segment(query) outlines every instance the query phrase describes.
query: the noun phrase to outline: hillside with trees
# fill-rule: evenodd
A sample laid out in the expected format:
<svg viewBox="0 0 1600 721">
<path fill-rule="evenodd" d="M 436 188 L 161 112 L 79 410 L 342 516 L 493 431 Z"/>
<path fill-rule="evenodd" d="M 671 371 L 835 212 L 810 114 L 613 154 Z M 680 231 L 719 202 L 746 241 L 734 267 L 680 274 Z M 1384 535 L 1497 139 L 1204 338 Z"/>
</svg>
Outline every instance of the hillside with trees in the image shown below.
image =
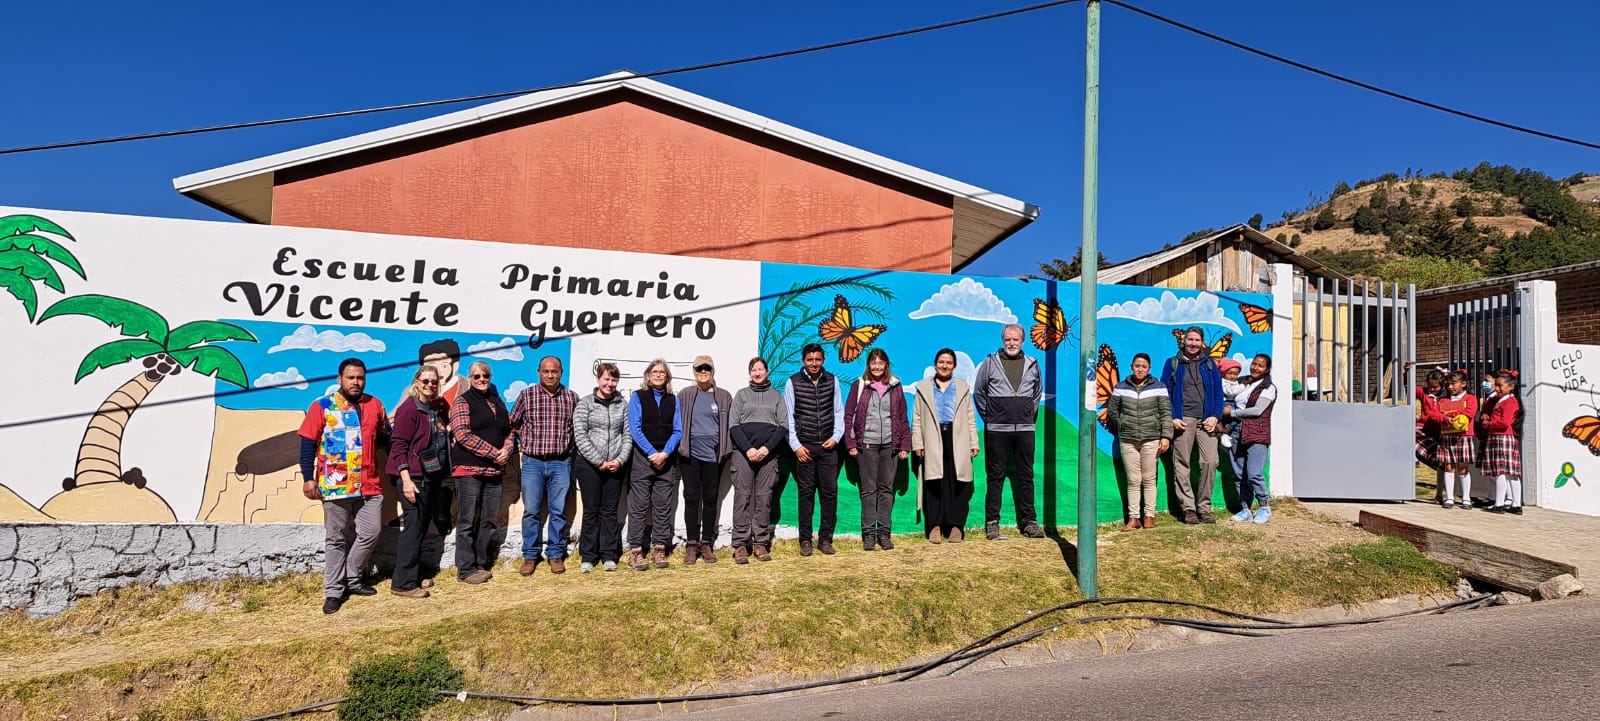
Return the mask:
<svg viewBox="0 0 1600 721">
<path fill-rule="evenodd" d="M 1313 195 L 1307 208 L 1282 213 L 1282 219 L 1263 229 L 1266 234 L 1347 275 L 1434 287 L 1600 259 L 1600 176 L 1578 174 L 1560 181 L 1538 171 L 1484 164 L 1447 175 L 1441 172 L 1428 175 L 1409 169 L 1403 174 L 1390 173 L 1352 184 L 1340 181 L 1327 196 Z"/>
</svg>

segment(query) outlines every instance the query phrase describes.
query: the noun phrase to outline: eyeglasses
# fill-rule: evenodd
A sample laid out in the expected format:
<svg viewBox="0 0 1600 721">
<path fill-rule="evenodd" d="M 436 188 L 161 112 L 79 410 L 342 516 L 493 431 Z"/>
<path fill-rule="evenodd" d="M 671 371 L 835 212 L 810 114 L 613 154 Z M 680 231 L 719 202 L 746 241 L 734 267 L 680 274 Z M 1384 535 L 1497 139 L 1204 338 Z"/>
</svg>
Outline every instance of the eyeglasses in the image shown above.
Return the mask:
<svg viewBox="0 0 1600 721">
<path fill-rule="evenodd" d="M 692 367 L 695 372 L 711 372 L 714 370 L 712 366 L 708 365 L 700 365 Z"/>
<path fill-rule="evenodd" d="M 472 374 L 471 377 L 473 379 L 484 379 L 486 380 L 491 378 L 491 374 Z"/>
<path fill-rule="evenodd" d="M 439 381 L 435 379 L 433 380 L 428 380 L 424 379 L 416 381 L 418 384 L 424 386 L 435 386 L 439 385 Z"/>
</svg>

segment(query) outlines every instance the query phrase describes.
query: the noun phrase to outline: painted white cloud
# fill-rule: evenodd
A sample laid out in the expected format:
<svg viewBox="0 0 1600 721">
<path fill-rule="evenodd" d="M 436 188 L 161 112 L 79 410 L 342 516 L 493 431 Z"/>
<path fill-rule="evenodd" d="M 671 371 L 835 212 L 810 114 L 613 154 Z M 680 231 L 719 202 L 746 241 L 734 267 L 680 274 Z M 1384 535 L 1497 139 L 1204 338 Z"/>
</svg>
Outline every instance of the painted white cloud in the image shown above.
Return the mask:
<svg viewBox="0 0 1600 721">
<path fill-rule="evenodd" d="M 484 341 L 470 345 L 467 350 L 467 354 L 478 357 L 493 360 L 519 362 L 524 359 L 522 344 L 509 336 L 497 341 Z"/>
<path fill-rule="evenodd" d="M 296 368 L 292 366 L 283 371 L 264 373 L 252 382 L 252 386 L 256 388 L 291 388 L 305 391 L 308 387 L 307 379 Z"/>
<path fill-rule="evenodd" d="M 957 363 L 952 376 L 965 380 L 970 387 L 974 382 L 976 373 L 976 365 L 970 355 L 959 350 L 955 352 Z M 935 377 L 935 369 L 932 365 L 925 367 L 922 377 L 923 381 Z"/>
<path fill-rule="evenodd" d="M 520 380 L 516 380 L 511 383 L 502 393 L 503 398 L 507 404 L 514 404 L 517 399 L 525 389 L 530 386 L 527 382 Z"/>
<path fill-rule="evenodd" d="M 383 341 L 377 340 L 362 332 L 346 334 L 333 330 L 317 331 L 315 327 L 308 325 L 302 325 L 289 335 L 282 338 L 278 344 L 267 350 L 268 354 L 288 350 L 300 350 L 346 352 L 382 352 L 386 350 L 386 345 Z"/>
<path fill-rule="evenodd" d="M 1159 299 L 1147 298 L 1140 302 L 1130 301 L 1102 306 L 1096 315 L 1100 319 L 1117 318 L 1162 325 L 1180 326 L 1195 325 L 1211 325 L 1223 327 L 1236 333 L 1242 332 L 1238 325 L 1228 317 L 1220 306 L 1218 296 L 1205 291 L 1194 297 L 1179 298 L 1170 291 L 1164 291 Z"/>
<path fill-rule="evenodd" d="M 970 278 L 963 278 L 958 283 L 944 285 L 908 316 L 912 319 L 921 319 L 938 316 L 951 316 L 967 320 L 992 322 L 1006 324 L 1019 322 L 1016 315 L 986 286 Z"/>
</svg>

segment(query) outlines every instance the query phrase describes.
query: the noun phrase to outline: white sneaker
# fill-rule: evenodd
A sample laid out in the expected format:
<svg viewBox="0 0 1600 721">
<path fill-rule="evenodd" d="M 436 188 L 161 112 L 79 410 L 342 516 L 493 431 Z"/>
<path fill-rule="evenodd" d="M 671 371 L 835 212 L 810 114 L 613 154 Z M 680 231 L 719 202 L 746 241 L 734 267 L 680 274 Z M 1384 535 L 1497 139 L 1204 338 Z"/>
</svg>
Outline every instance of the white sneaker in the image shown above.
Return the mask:
<svg viewBox="0 0 1600 721">
<path fill-rule="evenodd" d="M 608 572 L 612 572 L 616 571 L 618 565 L 616 561 L 608 561 L 603 562 L 604 571 Z"/>
<path fill-rule="evenodd" d="M 582 562 L 580 566 L 580 573 L 586 574 L 592 572 L 596 566 L 591 562 Z"/>
<path fill-rule="evenodd" d="M 1219 437 L 1219 445 L 1223 448 L 1228 449 L 1233 447 L 1234 443 L 1233 439 L 1231 435 L 1223 435 Z"/>
</svg>

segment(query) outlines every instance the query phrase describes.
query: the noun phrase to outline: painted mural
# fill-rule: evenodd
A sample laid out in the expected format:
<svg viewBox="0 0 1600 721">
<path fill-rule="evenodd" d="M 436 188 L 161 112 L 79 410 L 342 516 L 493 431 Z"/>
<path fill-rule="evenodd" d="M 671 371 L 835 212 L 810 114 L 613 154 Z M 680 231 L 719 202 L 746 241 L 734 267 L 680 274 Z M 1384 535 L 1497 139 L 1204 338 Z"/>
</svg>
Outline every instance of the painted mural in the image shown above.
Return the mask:
<svg viewBox="0 0 1600 721">
<path fill-rule="evenodd" d="M 0 284 L 17 302 L 0 312 L 0 328 L 30 361 L 0 419 L 0 445 L 10 458 L 0 474 L 0 519 L 82 521 L 319 522 L 320 505 L 301 496 L 296 429 L 309 404 L 335 387 L 335 368 L 342 357 L 360 357 L 369 367 L 368 391 L 392 408 L 420 363 L 438 366 L 452 396 L 467 362 L 487 360 L 509 405 L 527 385 L 544 355 L 563 360 L 568 384 L 582 394 L 592 387 L 592 365 L 604 359 L 622 367 L 624 389 L 636 388 L 650 359 L 666 358 L 681 388 L 692 357 L 705 352 L 718 359 L 718 383 L 732 390 L 744 386 L 746 359 L 768 357 L 776 384 L 799 370 L 801 347 L 814 341 L 827 348 L 827 367 L 846 382 L 864 371 L 865 350 L 880 347 L 906 385 L 931 375 L 934 353 L 943 346 L 957 350 L 958 373 L 970 381 L 980 360 L 998 349 L 1004 324 L 1022 324 L 1045 376 L 1035 483 L 1043 522 L 1076 523 L 1080 309 L 1077 284 L 692 258 L 282 227 L 0 208 Z M 1159 363 L 1176 351 L 1179 328 L 1204 327 L 1214 356 L 1242 359 L 1271 349 L 1271 296 L 1110 286 L 1100 288 L 1098 360 L 1086 379 L 1088 407 L 1100 407 L 1135 352 L 1147 352 Z M 1094 426 L 1101 521 L 1121 519 L 1122 485 L 1109 432 Z M 907 468 L 897 489 L 895 528 L 918 528 L 915 473 Z M 846 466 L 839 495 L 842 533 L 859 514 L 854 468 Z M 780 525 L 794 526 L 795 486 L 787 481 L 779 495 Z M 971 523 L 982 523 L 980 486 Z M 1008 496 L 1002 514 L 1009 523 L 1014 509 Z"/>
<path fill-rule="evenodd" d="M 1539 451 L 1524 468 L 1537 476 L 1529 479 L 1540 505 L 1553 509 L 1600 516 L 1600 388 L 1600 347 L 1546 341 L 1539 354 L 1547 366 L 1536 369 L 1544 381 L 1522 391 L 1525 398 L 1532 396 L 1526 412 L 1539 414 L 1537 428 L 1543 429 L 1541 438 L 1537 439 Z"/>
</svg>

